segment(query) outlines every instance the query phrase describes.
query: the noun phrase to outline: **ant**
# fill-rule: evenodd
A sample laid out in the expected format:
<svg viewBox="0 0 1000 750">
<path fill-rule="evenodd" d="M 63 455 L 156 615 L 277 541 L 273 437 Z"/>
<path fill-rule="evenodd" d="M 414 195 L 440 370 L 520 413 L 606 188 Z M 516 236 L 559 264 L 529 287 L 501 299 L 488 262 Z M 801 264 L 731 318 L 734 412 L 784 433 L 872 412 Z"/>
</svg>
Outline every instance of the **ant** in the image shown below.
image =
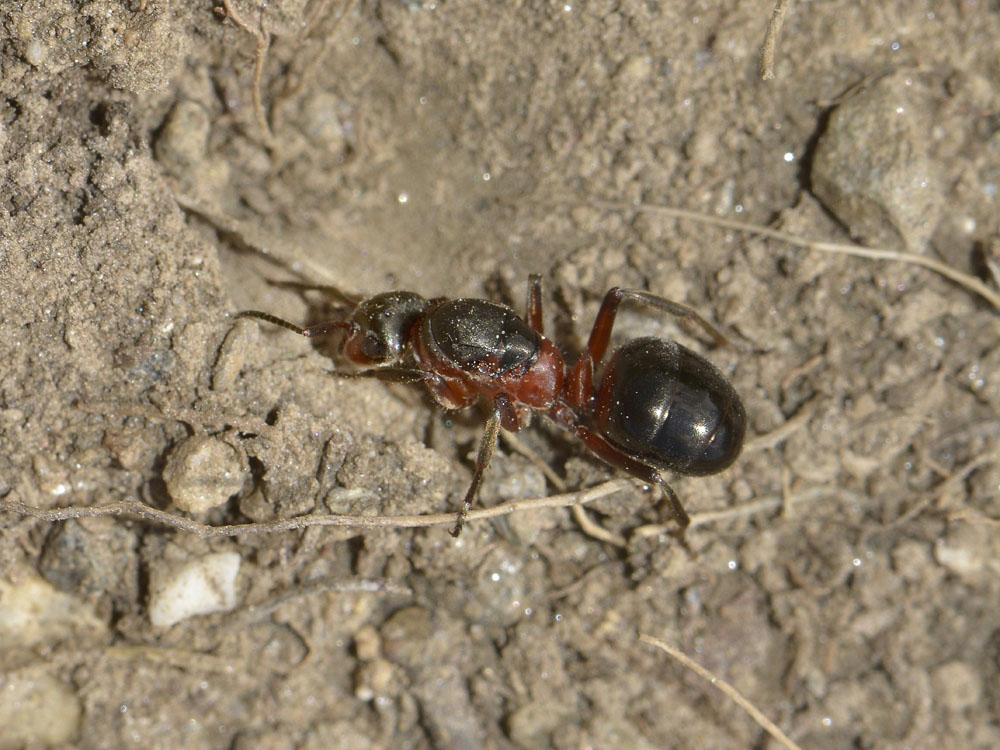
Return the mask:
<svg viewBox="0 0 1000 750">
<path fill-rule="evenodd" d="M 672 340 L 650 337 L 635 338 L 614 350 L 604 366 L 614 320 L 623 301 L 638 302 L 697 324 L 720 344 L 729 343 L 724 335 L 688 306 L 641 291 L 614 288 L 606 293 L 582 355 L 570 369 L 557 346 L 543 335 L 541 278 L 533 274 L 529 279 L 526 320 L 506 305 L 475 298 L 429 300 L 409 291 L 393 291 L 358 300 L 330 287 L 317 287 L 340 297 L 351 312 L 349 319 L 328 321 L 304 328 L 264 312 L 245 311 L 236 315 L 271 322 L 309 338 L 344 329 L 343 355 L 362 370 L 353 374 L 393 382 L 424 383 L 437 403 L 449 410 L 465 409 L 481 399 L 491 406 L 470 484 L 451 534 L 459 536 L 495 449 L 500 428 L 516 432 L 528 426 L 534 413 L 541 413 L 582 441 L 590 451 L 607 463 L 661 489 L 679 526 L 676 536 L 681 540 L 690 520 L 674 490 L 660 476 L 661 469 L 692 476 L 712 475 L 730 466 L 740 453 L 746 426 L 745 410 L 740 398 L 724 375 L 705 358 Z"/>
</svg>

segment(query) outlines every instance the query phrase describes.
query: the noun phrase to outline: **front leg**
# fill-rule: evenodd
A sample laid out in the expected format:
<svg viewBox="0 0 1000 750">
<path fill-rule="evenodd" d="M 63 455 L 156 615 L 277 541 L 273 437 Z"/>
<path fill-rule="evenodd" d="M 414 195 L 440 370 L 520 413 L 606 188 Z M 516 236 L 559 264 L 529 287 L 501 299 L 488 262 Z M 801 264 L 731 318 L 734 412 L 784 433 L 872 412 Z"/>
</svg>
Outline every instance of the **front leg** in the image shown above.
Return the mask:
<svg viewBox="0 0 1000 750">
<path fill-rule="evenodd" d="M 297 281 L 267 280 L 270 285 L 285 289 L 289 289 L 302 292 L 311 291 L 318 291 L 330 298 L 338 301 L 338 305 L 345 306 L 353 310 L 364 300 L 360 295 L 348 293 L 333 285 L 306 283 Z"/>
<path fill-rule="evenodd" d="M 479 491 L 483 476 L 491 461 L 496 447 L 499 432 L 504 415 L 512 406 L 510 398 L 505 394 L 500 393 L 494 398 L 492 411 L 487 421 L 477 457 L 473 478 L 457 517 L 455 527 L 451 530 L 451 535 L 456 538 L 460 535 L 465 524 L 472 505 Z"/>
<path fill-rule="evenodd" d="M 354 372 L 350 371 L 328 370 L 327 374 L 340 378 L 349 379 L 371 378 L 394 383 L 410 383 L 429 382 L 435 376 L 415 368 L 391 367 L 379 367 Z"/>
</svg>

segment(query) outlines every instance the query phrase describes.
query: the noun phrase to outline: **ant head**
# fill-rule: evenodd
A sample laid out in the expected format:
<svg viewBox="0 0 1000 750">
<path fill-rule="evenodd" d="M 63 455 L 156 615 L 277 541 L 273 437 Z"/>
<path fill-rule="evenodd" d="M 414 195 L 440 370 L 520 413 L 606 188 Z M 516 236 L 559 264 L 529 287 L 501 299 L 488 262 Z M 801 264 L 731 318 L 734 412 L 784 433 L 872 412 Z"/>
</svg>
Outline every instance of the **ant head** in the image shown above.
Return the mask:
<svg viewBox="0 0 1000 750">
<path fill-rule="evenodd" d="M 344 354 L 352 362 L 362 367 L 394 364 L 400 360 L 408 343 L 411 328 L 423 314 L 428 304 L 427 300 L 414 293 L 399 291 L 377 294 L 359 303 L 351 317 L 349 333 L 344 345 Z"/>
</svg>

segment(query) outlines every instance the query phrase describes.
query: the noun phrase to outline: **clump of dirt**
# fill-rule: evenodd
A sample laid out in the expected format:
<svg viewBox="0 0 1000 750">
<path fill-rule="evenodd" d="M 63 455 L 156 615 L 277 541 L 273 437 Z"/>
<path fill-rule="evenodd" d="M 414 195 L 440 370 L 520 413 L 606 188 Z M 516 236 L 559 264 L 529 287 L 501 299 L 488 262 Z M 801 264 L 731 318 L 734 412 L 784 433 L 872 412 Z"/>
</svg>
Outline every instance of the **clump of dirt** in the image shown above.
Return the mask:
<svg viewBox="0 0 1000 750">
<path fill-rule="evenodd" d="M 986 4 L 796 4 L 784 20 L 772 82 L 756 80 L 766 10 L 753 2 L 571 4 L 379 3 L 230 0 L 222 4 L 64 0 L 0 10 L 0 480 L 0 500 L 44 509 L 120 505 L 121 516 L 50 521 L 7 511 L 0 531 L 1 745 L 172 748 L 747 747 L 762 743 L 759 725 L 636 636 L 665 637 L 737 687 L 803 747 L 1000 747 L 1000 547 L 997 542 L 1000 322 L 984 299 L 922 267 L 815 253 L 646 209 L 662 204 L 814 238 L 893 237 L 994 287 L 987 250 L 995 246 L 1000 16 Z M 721 475 L 672 482 L 694 520 L 687 551 L 671 541 L 669 508 L 635 482 L 592 503 L 583 518 L 556 507 L 471 523 L 457 542 L 442 527 L 328 528 L 298 521 L 332 513 L 369 517 L 454 512 L 465 493 L 483 426 L 480 413 L 442 414 L 417 387 L 334 377 L 336 346 L 230 315 L 255 308 L 304 325 L 342 314 L 335 300 L 300 284 L 334 285 L 352 294 L 406 288 L 427 296 L 490 297 L 522 308 L 528 273 L 543 274 L 546 330 L 572 361 L 584 344 L 606 288 L 637 287 L 689 304 L 747 346 L 716 348 L 644 309 L 623 311 L 615 337 L 673 336 L 712 359 L 745 400 L 751 435 L 741 460 Z M 543 422 L 500 450 L 480 492 L 483 505 L 585 488 L 615 474 Z M 914 191 L 905 168 L 880 183 L 851 155 L 848 133 L 881 126 L 876 106 L 843 123 L 860 102 L 912 100 L 914 90 L 926 125 L 904 133 L 935 178 Z M 151 622 L 154 571 L 180 571 L 200 560 L 224 560 L 239 571 L 222 596 L 209 576 L 198 584 L 212 614 Z M 841 194 L 877 196 L 878 210 L 852 216 L 823 191 L 838 163 L 852 165 Z M 182 512 L 172 501 L 177 472 L 199 485 Z M 175 463 L 206 444 L 215 457 L 199 468 Z M 205 487 L 204 467 L 220 467 L 219 487 Z M 890 126 L 863 143 L 892 146 Z M 157 511 L 186 519 L 179 527 L 158 522 Z M 835 137 L 838 162 L 820 158 Z"/>
</svg>

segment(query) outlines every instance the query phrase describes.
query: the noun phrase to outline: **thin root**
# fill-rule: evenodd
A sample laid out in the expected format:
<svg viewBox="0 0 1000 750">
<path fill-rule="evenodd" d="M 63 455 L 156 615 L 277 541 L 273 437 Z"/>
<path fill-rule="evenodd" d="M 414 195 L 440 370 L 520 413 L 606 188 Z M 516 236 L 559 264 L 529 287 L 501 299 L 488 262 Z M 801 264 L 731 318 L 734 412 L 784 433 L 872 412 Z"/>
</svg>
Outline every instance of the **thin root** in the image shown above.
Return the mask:
<svg viewBox="0 0 1000 750">
<path fill-rule="evenodd" d="M 535 465 L 558 491 L 563 493 L 567 492 L 567 486 L 560 476 L 533 450 L 517 437 L 516 434 L 504 431 L 500 436 L 506 445 L 525 457 Z M 573 505 L 571 511 L 575 521 L 584 533 L 600 541 L 622 548 L 627 547 L 627 540 L 622 536 L 606 529 L 593 520 L 582 505 Z"/>
<path fill-rule="evenodd" d="M 276 118 L 279 108 L 291 97 L 299 93 L 318 68 L 336 32 L 343 21 L 355 7 L 359 0 L 349 0 L 324 40 L 318 53 L 311 56 L 297 82 L 293 84 L 286 82 L 281 92 L 273 97 L 270 120 L 263 105 L 261 91 L 262 78 L 272 39 L 272 32 L 282 36 L 286 33 L 305 36 L 312 31 L 327 8 L 328 0 L 323 0 L 317 4 L 300 32 L 266 26 L 263 15 L 266 3 L 261 6 L 261 16 L 258 23 L 253 23 L 248 16 L 233 7 L 233 0 L 221 0 L 222 8 L 218 14 L 230 20 L 239 28 L 253 37 L 256 43 L 252 87 L 252 100 L 255 116 L 265 145 L 274 155 L 280 151 L 280 144 L 273 134 L 272 121 Z"/>
<path fill-rule="evenodd" d="M 49 521 L 60 521 L 77 518 L 125 515 L 179 529 L 203 538 L 280 532 L 318 526 L 330 526 L 369 529 L 374 528 L 407 528 L 449 526 L 454 523 L 454 513 L 396 516 L 311 515 L 265 522 L 214 526 L 200 523 L 191 519 L 160 510 L 133 498 L 95 506 L 71 506 L 48 509 L 39 508 L 11 499 L 9 491 L 7 496 L 0 498 L 0 510 Z M 513 501 L 489 508 L 472 510 L 468 513 L 468 521 L 502 516 L 522 511 L 584 504 L 628 489 L 635 484 L 628 479 L 616 479 L 585 490 L 540 498 Z"/>
<path fill-rule="evenodd" d="M 664 215 L 676 219 L 687 220 L 770 238 L 795 246 L 815 251 L 881 260 L 902 262 L 920 266 L 931 270 L 987 300 L 996 310 L 1000 311 L 1000 293 L 972 275 L 961 272 L 937 260 L 912 253 L 884 248 L 871 248 L 848 243 L 833 243 L 804 239 L 789 233 L 763 226 L 711 216 L 694 211 L 670 207 L 638 203 L 619 202 L 585 198 L 581 202 L 601 208 L 623 212 L 632 211 Z"/>
<path fill-rule="evenodd" d="M 754 721 L 784 747 L 790 750 L 802 750 L 799 746 L 792 740 L 775 724 L 771 721 L 733 686 L 693 660 L 675 647 L 660 639 L 639 633 L 639 640 L 662 650 L 685 667 L 710 683 L 748 713 Z"/>
<path fill-rule="evenodd" d="M 264 28 L 263 17 L 258 25 L 251 23 L 247 17 L 233 8 L 232 0 L 222 0 L 224 16 L 233 22 L 236 26 L 252 36 L 256 41 L 254 72 L 252 87 L 252 101 L 256 119 L 266 146 L 273 151 L 277 146 L 261 98 L 261 83 L 264 66 L 270 46 L 271 34 Z"/>
<path fill-rule="evenodd" d="M 767 23 L 764 39 L 761 45 L 759 71 L 762 80 L 774 80 L 774 55 L 777 37 L 783 24 L 784 18 L 791 4 L 791 0 L 778 0 Z"/>
<path fill-rule="evenodd" d="M 313 260 L 288 243 L 268 237 L 258 230 L 246 223 L 230 218 L 217 206 L 206 202 L 192 195 L 182 193 L 175 189 L 174 197 L 180 207 L 186 212 L 194 214 L 234 240 L 236 244 L 266 259 L 291 273 L 302 277 L 320 281 L 327 285 L 335 286 L 337 280 L 328 267 Z"/>
</svg>

